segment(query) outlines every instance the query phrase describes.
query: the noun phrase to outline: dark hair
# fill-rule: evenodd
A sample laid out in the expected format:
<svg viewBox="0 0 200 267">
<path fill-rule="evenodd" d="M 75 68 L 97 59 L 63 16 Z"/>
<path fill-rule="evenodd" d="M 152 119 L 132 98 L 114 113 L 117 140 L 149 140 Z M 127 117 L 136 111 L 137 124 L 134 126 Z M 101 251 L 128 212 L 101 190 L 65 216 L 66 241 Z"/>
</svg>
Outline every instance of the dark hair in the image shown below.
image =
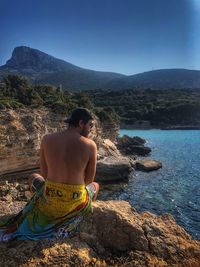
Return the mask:
<svg viewBox="0 0 200 267">
<path fill-rule="evenodd" d="M 92 113 L 88 110 L 85 108 L 77 108 L 73 110 L 71 116 L 68 118 L 64 119 L 64 122 L 69 123 L 69 125 L 77 126 L 79 125 L 79 121 L 82 120 L 83 120 L 84 123 L 86 123 L 90 120 L 94 119 L 94 117 Z"/>
</svg>

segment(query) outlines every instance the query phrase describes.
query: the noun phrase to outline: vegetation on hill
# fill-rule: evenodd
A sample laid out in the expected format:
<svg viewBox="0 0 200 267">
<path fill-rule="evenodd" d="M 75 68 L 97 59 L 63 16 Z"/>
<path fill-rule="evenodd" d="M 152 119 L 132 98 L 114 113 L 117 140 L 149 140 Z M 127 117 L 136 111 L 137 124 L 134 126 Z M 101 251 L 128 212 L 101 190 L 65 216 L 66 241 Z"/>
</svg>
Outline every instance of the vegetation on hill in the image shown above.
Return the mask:
<svg viewBox="0 0 200 267">
<path fill-rule="evenodd" d="M 129 89 L 131 90 L 111 91 L 87 91 L 90 95 L 91 99 L 95 106 L 103 108 L 108 107 L 112 108 L 121 119 L 121 124 L 124 125 L 129 126 L 140 123 L 141 124 L 147 121 L 154 127 L 160 127 L 178 125 L 200 125 L 200 90 L 190 89 Z"/>
<path fill-rule="evenodd" d="M 43 106 L 48 108 L 58 113 L 63 114 L 69 114 L 74 108 L 79 107 L 83 107 L 87 108 L 95 113 L 102 122 L 106 121 L 112 123 L 118 123 L 118 117 L 112 109 L 99 107 L 95 107 L 89 96 L 86 92 L 75 92 L 73 93 L 66 91 L 61 90 L 58 86 L 58 88 L 52 86 L 42 85 L 33 85 L 28 82 L 24 77 L 17 75 L 9 75 L 4 77 L 0 83 L 0 109 L 9 108 L 15 109 L 28 106 L 34 108 L 38 108 Z"/>
<path fill-rule="evenodd" d="M 175 126 L 200 125 L 200 90 L 190 89 L 133 89 L 117 91 L 101 90 L 74 92 L 65 91 L 52 86 L 42 85 L 35 85 L 31 84 L 23 77 L 15 75 L 8 75 L 1 80 L 0 87 L 0 109 L 5 108 L 15 108 L 27 106 L 34 108 L 42 107 L 43 106 L 62 114 L 69 114 L 71 110 L 79 106 L 85 107 L 91 110 L 99 117 L 101 121 L 113 122 L 115 123 L 121 120 L 121 124 L 130 127 L 135 125 L 133 124 L 142 124 L 147 121 L 151 126 L 156 127 Z"/>
</svg>

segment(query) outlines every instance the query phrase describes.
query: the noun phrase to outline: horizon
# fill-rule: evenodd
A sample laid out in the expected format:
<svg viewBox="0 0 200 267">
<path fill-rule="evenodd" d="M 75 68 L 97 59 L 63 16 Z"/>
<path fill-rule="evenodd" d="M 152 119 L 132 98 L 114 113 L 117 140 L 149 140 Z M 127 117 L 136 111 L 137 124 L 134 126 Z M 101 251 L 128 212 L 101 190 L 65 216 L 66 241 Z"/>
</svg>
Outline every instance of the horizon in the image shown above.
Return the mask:
<svg viewBox="0 0 200 267">
<path fill-rule="evenodd" d="M 36 49 L 82 68 L 100 71 L 120 73 L 126 75 L 132 75 L 154 70 L 171 69 L 177 69 L 200 70 L 200 57 L 198 50 L 200 43 L 200 4 L 198 0 L 178 0 L 174 1 L 158 0 L 151 1 L 147 0 L 127 0 L 123 3 L 119 0 L 101 1 L 97 0 L 93 2 L 89 0 L 84 1 L 84 3 L 80 0 L 68 1 L 60 0 L 56 2 L 52 0 L 45 2 L 20 0 L 17 4 L 9 0 L 2 4 L 2 14 L 0 18 L 1 27 L 0 66 L 4 65 L 11 56 L 13 49 L 18 46 L 25 46 Z"/>
</svg>

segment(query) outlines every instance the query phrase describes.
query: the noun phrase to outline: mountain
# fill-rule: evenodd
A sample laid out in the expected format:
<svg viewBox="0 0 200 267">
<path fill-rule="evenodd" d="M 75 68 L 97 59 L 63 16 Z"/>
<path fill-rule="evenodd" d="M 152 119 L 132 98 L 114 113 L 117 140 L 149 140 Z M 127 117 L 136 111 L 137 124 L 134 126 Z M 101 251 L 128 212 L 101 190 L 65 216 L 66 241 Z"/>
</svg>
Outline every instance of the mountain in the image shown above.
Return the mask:
<svg viewBox="0 0 200 267">
<path fill-rule="evenodd" d="M 25 76 L 30 79 L 33 83 L 48 84 L 59 86 L 61 83 L 64 89 L 75 90 L 108 89 L 116 90 L 123 89 L 128 89 L 137 87 L 142 88 L 200 88 L 200 71 L 196 70 L 178 69 L 166 69 L 150 71 L 129 76 L 117 73 L 109 72 L 95 71 L 79 67 L 60 59 L 56 58 L 38 50 L 23 46 L 14 48 L 11 59 L 8 60 L 5 65 L 0 66 L 0 76 L 7 74 L 20 74 Z"/>
<path fill-rule="evenodd" d="M 112 81 L 108 82 L 107 86 L 113 89 L 129 89 L 134 87 L 151 88 L 178 88 L 176 89 L 183 88 L 200 88 L 200 71 L 198 70 L 176 69 L 162 69 L 160 70 L 155 70 L 133 75 L 126 77 L 119 78 Z"/>
<path fill-rule="evenodd" d="M 95 71 L 86 69 L 78 67 L 63 60 L 56 58 L 38 50 L 23 46 L 19 46 L 21 47 L 16 47 L 13 51 L 11 59 L 8 60 L 5 65 L 0 67 L 0 76 L 7 74 L 20 74 L 25 76 L 35 83 L 48 84 L 58 86 L 62 83 L 63 88 L 70 89 L 80 90 L 104 88 L 106 84 L 116 78 L 121 78 L 126 76 L 118 73 Z"/>
</svg>

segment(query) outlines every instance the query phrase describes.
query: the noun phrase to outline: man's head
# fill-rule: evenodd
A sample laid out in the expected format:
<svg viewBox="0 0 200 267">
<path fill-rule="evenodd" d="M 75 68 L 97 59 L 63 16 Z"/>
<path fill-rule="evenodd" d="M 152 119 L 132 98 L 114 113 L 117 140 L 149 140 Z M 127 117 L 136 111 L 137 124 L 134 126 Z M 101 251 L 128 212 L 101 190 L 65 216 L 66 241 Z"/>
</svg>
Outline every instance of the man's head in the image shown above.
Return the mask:
<svg viewBox="0 0 200 267">
<path fill-rule="evenodd" d="M 73 127 L 77 128 L 80 134 L 85 137 L 89 137 L 88 136 L 94 124 L 94 115 L 88 110 L 84 108 L 77 108 L 73 110 L 71 116 L 63 121 L 69 124 L 69 127 Z"/>
</svg>

